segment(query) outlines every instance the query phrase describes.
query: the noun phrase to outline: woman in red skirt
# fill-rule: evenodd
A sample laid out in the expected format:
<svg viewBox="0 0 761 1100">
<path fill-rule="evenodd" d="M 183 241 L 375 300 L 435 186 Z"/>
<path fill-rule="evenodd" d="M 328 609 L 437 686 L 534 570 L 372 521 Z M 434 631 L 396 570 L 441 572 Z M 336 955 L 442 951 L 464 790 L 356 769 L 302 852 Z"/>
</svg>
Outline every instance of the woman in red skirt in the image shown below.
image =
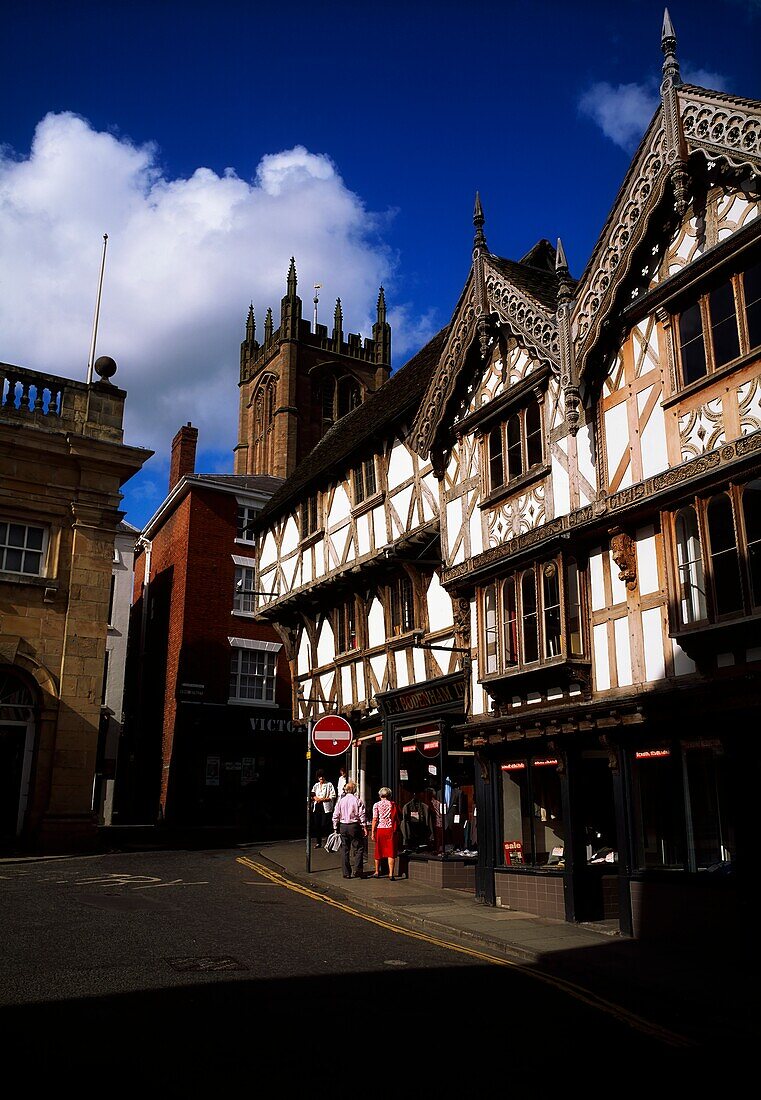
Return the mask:
<svg viewBox="0 0 761 1100">
<path fill-rule="evenodd" d="M 387 787 L 379 788 L 380 801 L 376 802 L 373 807 L 371 834 L 375 844 L 374 851 L 375 873 L 372 877 L 377 878 L 381 877 L 379 870 L 381 860 L 386 859 L 388 863 L 388 878 L 394 881 L 394 873 L 398 849 L 399 812 L 395 802 L 391 798 L 392 791 Z"/>
</svg>

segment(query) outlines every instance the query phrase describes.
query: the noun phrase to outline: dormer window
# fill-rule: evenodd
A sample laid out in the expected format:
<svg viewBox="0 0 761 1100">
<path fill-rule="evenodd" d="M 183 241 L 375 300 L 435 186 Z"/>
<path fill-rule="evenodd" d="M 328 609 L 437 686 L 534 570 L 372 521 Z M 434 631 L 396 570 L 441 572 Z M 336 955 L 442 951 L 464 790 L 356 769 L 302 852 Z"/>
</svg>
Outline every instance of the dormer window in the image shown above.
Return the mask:
<svg viewBox="0 0 761 1100">
<path fill-rule="evenodd" d="M 535 398 L 523 407 L 511 413 L 504 422 L 492 428 L 488 435 L 488 458 L 489 490 L 494 491 L 506 486 L 543 463 L 544 459 L 544 450 L 541 407 Z"/>
</svg>

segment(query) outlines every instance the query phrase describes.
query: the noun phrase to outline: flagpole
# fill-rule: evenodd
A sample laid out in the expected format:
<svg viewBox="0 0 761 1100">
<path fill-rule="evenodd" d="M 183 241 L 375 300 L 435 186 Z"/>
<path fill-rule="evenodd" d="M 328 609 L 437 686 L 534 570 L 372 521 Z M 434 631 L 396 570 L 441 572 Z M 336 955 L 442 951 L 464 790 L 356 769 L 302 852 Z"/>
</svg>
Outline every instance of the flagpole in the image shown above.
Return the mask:
<svg viewBox="0 0 761 1100">
<path fill-rule="evenodd" d="M 104 233 L 102 255 L 95 310 L 87 375 L 87 385 L 91 384 L 93 379 L 93 374 L 97 333 L 102 291 L 108 235 Z"/>
</svg>

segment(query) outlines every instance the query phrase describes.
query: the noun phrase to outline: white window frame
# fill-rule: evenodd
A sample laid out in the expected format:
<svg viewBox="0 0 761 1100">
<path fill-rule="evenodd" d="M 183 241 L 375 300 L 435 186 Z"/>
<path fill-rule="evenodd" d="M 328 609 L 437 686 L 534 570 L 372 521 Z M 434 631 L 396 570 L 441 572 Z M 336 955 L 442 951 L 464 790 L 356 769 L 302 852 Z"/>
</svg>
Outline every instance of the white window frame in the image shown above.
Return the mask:
<svg viewBox="0 0 761 1100">
<path fill-rule="evenodd" d="M 257 583 L 256 559 L 235 555 L 231 555 L 235 566 L 235 578 L 232 614 L 241 617 L 254 617 L 256 613 L 255 608 L 256 599 L 255 595 Z M 246 570 L 252 574 L 250 580 L 251 588 L 239 588 L 239 584 L 246 581 Z M 247 595 L 251 597 L 251 608 L 247 609 L 244 605 Z M 243 573 L 239 577 L 239 571 Z"/>
<path fill-rule="evenodd" d="M 261 507 L 249 501 L 243 500 L 236 498 L 237 503 L 236 516 L 236 535 L 235 542 L 242 545 L 250 546 L 255 543 L 256 539 L 252 531 L 249 532 L 251 536 L 250 538 L 242 537 L 238 534 L 238 521 L 241 510 L 244 512 L 244 518 L 243 529 L 252 524 L 258 515 Z"/>
<path fill-rule="evenodd" d="M 280 643 L 245 638 L 229 637 L 228 640 L 232 650 L 231 660 L 229 704 L 271 708 L 275 705 L 277 680 L 277 655 L 282 647 Z M 261 699 L 240 696 L 241 679 L 244 675 L 255 680 L 260 674 L 263 680 Z M 261 655 L 262 672 L 253 671 L 243 672 L 245 661 L 244 655 L 253 653 Z M 232 693 L 234 687 L 237 694 Z"/>
<path fill-rule="evenodd" d="M 24 527 L 26 531 L 33 530 L 42 532 L 42 544 L 40 548 L 12 547 L 6 541 L 0 547 L 0 572 L 11 575 L 20 579 L 44 578 L 47 574 L 47 561 L 49 541 L 49 528 L 39 523 L 32 523 L 2 514 L 0 522 L 8 527 L 15 526 Z M 6 564 L 6 554 L 7 550 L 20 550 L 24 553 L 40 554 L 40 567 L 38 572 L 27 572 L 8 568 Z M 6 531 L 6 540 L 9 535 Z"/>
</svg>

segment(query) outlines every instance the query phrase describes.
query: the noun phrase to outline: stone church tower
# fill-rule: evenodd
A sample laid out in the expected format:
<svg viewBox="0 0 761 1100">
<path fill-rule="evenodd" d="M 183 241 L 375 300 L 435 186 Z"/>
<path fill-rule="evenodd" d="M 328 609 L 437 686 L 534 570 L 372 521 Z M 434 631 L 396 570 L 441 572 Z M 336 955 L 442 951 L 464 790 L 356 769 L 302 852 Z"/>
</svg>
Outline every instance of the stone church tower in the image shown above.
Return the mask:
<svg viewBox="0 0 761 1100">
<path fill-rule="evenodd" d="M 241 346 L 238 444 L 235 449 L 234 473 L 239 475 L 264 474 L 287 478 L 299 462 L 312 449 L 334 422 L 361 402 L 389 378 L 391 358 L 391 335 L 386 313 L 384 290 L 380 289 L 372 338 L 361 339 L 358 334 L 344 333 L 340 298 L 336 303 L 332 333 L 321 323 L 314 327 L 302 317 L 302 301 L 298 295 L 295 262 L 292 257 L 287 279 L 287 291 L 281 302 L 279 329 L 273 330 L 272 310 L 267 310 L 262 344 L 257 341 L 253 305 L 249 309 L 245 338 Z"/>
</svg>

